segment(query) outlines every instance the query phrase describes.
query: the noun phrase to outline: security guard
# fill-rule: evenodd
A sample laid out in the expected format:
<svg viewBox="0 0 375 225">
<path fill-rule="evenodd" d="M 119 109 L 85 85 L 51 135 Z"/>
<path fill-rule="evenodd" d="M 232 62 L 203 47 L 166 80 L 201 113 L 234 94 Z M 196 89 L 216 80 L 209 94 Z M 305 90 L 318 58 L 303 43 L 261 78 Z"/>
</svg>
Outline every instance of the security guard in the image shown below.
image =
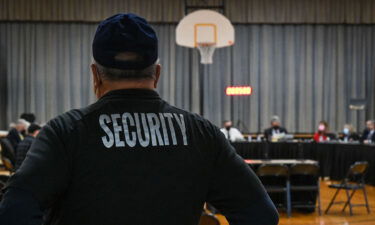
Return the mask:
<svg viewBox="0 0 375 225">
<path fill-rule="evenodd" d="M 93 43 L 93 56 L 95 61 L 91 66 L 95 93 L 98 98 L 97 102 L 85 108 L 68 112 L 53 119 L 42 129 L 20 169 L 10 178 L 5 195 L 0 207 L 0 224 L 13 225 L 35 224 L 72 225 L 190 225 L 198 223 L 204 203 L 208 202 L 218 209 L 225 215 L 231 224 L 242 225 L 246 224 L 267 225 L 278 224 L 278 214 L 263 187 L 255 175 L 237 154 L 217 127 L 199 116 L 174 107 L 161 99 L 155 90 L 160 76 L 160 65 L 156 63 L 158 58 L 156 34 L 147 21 L 133 14 L 117 14 L 103 21 L 97 29 Z"/>
</svg>

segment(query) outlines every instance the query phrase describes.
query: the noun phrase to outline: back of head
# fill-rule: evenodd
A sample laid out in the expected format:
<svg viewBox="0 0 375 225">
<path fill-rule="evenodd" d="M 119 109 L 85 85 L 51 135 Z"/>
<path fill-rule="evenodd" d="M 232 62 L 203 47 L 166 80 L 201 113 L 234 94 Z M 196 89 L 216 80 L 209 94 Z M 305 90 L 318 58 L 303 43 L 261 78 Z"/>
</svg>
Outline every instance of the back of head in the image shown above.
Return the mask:
<svg viewBox="0 0 375 225">
<path fill-rule="evenodd" d="M 28 134 L 32 134 L 36 131 L 40 130 L 41 128 L 42 127 L 37 124 L 31 124 L 28 128 L 27 130 Z"/>
<path fill-rule="evenodd" d="M 117 14 L 101 22 L 96 31 L 92 46 L 93 52 L 93 57 L 98 70 L 103 79 L 114 81 L 118 81 L 124 79 L 147 79 L 152 78 L 155 73 L 158 56 L 158 40 L 155 32 L 146 20 L 134 14 Z"/>
<path fill-rule="evenodd" d="M 32 113 L 22 113 L 20 117 L 20 119 L 23 119 L 29 122 L 30 123 L 34 123 L 36 118 L 34 114 Z"/>
</svg>

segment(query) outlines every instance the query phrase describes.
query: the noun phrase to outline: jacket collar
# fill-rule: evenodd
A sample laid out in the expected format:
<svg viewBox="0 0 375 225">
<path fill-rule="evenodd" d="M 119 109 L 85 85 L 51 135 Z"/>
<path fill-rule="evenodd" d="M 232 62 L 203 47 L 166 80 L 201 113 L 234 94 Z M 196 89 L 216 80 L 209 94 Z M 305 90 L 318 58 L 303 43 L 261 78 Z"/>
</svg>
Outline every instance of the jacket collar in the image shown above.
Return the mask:
<svg viewBox="0 0 375 225">
<path fill-rule="evenodd" d="M 118 89 L 120 90 L 116 90 L 110 91 L 104 95 L 98 100 L 100 101 L 106 99 L 120 98 L 127 97 L 137 99 L 161 99 L 159 95 L 155 90 L 147 89 Z"/>
</svg>

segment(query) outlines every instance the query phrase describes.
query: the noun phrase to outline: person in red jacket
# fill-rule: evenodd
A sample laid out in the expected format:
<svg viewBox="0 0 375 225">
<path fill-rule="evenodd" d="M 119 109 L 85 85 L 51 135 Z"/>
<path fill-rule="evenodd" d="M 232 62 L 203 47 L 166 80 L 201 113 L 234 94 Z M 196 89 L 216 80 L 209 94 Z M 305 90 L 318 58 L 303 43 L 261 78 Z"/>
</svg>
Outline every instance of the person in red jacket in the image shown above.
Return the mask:
<svg viewBox="0 0 375 225">
<path fill-rule="evenodd" d="M 319 123 L 318 130 L 314 135 L 314 141 L 318 142 L 322 142 L 327 141 L 329 140 L 328 131 L 328 123 L 325 121 L 320 121 Z"/>
</svg>

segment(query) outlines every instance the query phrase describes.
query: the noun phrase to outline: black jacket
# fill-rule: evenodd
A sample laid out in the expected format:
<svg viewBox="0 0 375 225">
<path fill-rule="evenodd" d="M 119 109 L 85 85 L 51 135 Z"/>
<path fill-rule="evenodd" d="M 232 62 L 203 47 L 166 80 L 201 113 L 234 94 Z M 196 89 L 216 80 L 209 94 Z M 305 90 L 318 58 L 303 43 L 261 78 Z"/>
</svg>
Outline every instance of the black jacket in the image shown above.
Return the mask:
<svg viewBox="0 0 375 225">
<path fill-rule="evenodd" d="M 108 93 L 95 103 L 81 110 L 72 110 L 50 121 L 40 132 L 21 167 L 10 179 L 3 203 L 0 207 L 0 224 L 12 224 L 23 225 L 18 221 L 26 217 L 37 218 L 38 212 L 12 213 L 9 202 L 17 202 L 14 196 L 24 196 L 19 202 L 34 198 L 40 207 L 49 211 L 45 224 L 74 225 L 115 225 L 124 224 L 147 225 L 185 225 L 198 224 L 204 202 L 209 202 L 223 213 L 235 224 L 277 224 L 277 212 L 258 179 L 241 157 L 234 150 L 217 127 L 199 116 L 171 106 L 160 98 L 156 92 L 149 90 L 138 90 L 119 90 Z M 34 201 L 28 200 L 28 205 L 35 205 Z M 19 215 L 12 221 L 11 215 Z M 22 190 L 18 194 L 11 190 Z M 25 207 L 23 203 L 20 208 Z"/>
<path fill-rule="evenodd" d="M 16 154 L 16 163 L 15 168 L 17 169 L 20 167 L 26 156 L 26 155 L 35 139 L 33 136 L 27 136 L 17 145 Z"/>
<path fill-rule="evenodd" d="M 6 138 L 10 141 L 14 149 L 16 149 L 18 144 L 22 141 L 23 137 L 23 135 L 18 132 L 17 129 L 13 128 L 11 129 L 10 129 Z"/>
<path fill-rule="evenodd" d="M 361 142 L 365 142 L 363 141 L 368 140 L 368 136 L 370 132 L 370 131 L 371 130 L 365 129 L 362 134 L 361 138 Z M 374 132 L 371 138 L 372 143 L 375 143 L 375 132 Z"/>
<path fill-rule="evenodd" d="M 356 141 L 360 140 L 360 136 L 356 133 L 351 133 L 348 135 L 347 135 L 343 133 L 341 135 L 341 139 L 340 137 L 341 140 L 345 140 L 346 135 L 347 136 L 349 141 Z"/>
<path fill-rule="evenodd" d="M 266 140 L 270 140 L 272 136 L 274 128 L 272 127 L 269 128 L 264 131 L 264 136 Z M 282 127 L 278 127 L 280 128 L 276 130 L 280 131 L 278 132 L 281 133 L 288 133 L 286 129 Z"/>
</svg>

